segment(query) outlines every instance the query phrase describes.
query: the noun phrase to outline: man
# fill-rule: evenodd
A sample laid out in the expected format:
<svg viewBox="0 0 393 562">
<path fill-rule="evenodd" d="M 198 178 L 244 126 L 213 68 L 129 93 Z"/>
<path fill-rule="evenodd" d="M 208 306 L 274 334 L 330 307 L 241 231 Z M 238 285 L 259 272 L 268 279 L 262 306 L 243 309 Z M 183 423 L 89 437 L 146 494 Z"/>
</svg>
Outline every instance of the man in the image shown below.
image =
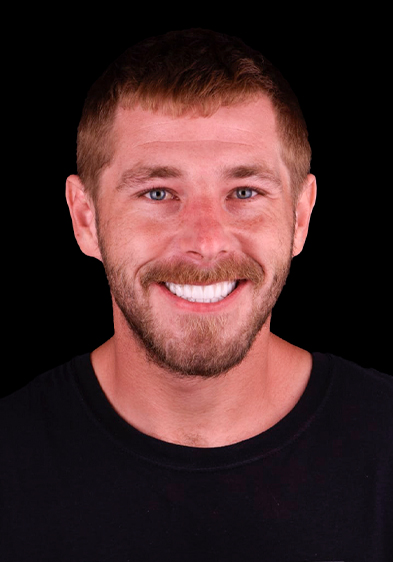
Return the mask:
<svg viewBox="0 0 393 562">
<path fill-rule="evenodd" d="M 310 151 L 305 124 L 297 100 L 285 80 L 263 57 L 236 39 L 204 30 L 191 30 L 149 39 L 125 52 L 99 79 L 88 94 L 78 132 L 78 175 L 68 177 L 66 192 L 76 238 L 83 253 L 103 261 L 113 300 L 114 336 L 96 350 L 42 376 L 2 402 L 2 536 L 3 560 L 105 560 L 245 560 L 294 561 L 391 560 L 393 555 L 392 432 L 393 383 L 389 377 L 338 358 L 300 349 L 270 333 L 271 312 L 285 283 L 292 259 L 303 249 L 316 196 L 316 180 L 310 172 Z"/>
</svg>

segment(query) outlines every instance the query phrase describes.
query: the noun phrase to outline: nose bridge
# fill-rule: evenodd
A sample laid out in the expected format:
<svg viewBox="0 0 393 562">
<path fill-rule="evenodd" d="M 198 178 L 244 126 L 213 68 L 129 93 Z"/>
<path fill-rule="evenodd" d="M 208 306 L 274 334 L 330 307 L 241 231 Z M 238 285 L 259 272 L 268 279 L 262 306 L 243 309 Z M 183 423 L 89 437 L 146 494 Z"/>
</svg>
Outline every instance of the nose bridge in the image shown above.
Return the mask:
<svg viewBox="0 0 393 562">
<path fill-rule="evenodd" d="M 181 229 L 179 233 L 179 245 L 182 253 L 191 254 L 200 258 L 211 260 L 223 252 L 227 252 L 231 250 L 231 245 L 230 226 L 225 211 L 218 201 L 211 197 L 204 196 L 189 202 L 185 208 L 183 213 Z"/>
</svg>

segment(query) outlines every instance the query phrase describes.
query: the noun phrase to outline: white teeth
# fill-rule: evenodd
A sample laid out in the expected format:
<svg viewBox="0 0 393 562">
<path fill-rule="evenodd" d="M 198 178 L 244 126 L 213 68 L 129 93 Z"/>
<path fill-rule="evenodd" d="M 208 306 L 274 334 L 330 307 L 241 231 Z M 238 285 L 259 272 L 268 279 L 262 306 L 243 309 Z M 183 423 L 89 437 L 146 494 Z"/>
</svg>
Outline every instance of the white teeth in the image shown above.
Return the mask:
<svg viewBox="0 0 393 562">
<path fill-rule="evenodd" d="M 236 281 L 231 282 L 224 282 L 211 285 L 180 285 L 172 283 L 165 283 L 166 287 L 175 295 L 191 302 L 199 302 L 206 303 L 217 302 L 230 294 L 236 286 Z"/>
</svg>

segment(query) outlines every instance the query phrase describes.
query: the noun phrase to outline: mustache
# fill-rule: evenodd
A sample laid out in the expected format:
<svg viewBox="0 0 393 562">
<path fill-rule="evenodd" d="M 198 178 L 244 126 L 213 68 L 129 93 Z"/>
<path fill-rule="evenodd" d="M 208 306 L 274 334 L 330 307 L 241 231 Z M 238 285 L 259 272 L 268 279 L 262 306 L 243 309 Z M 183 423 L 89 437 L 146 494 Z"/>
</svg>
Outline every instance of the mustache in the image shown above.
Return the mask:
<svg viewBox="0 0 393 562">
<path fill-rule="evenodd" d="M 140 283 L 145 290 L 152 283 L 160 283 L 171 282 L 177 284 L 212 284 L 225 281 L 248 280 L 257 285 L 262 284 L 264 277 L 264 273 L 262 268 L 256 261 L 249 257 L 236 258 L 230 257 L 221 260 L 209 268 L 197 266 L 192 263 L 179 260 L 174 261 L 153 263 L 146 266 L 140 274 Z"/>
</svg>

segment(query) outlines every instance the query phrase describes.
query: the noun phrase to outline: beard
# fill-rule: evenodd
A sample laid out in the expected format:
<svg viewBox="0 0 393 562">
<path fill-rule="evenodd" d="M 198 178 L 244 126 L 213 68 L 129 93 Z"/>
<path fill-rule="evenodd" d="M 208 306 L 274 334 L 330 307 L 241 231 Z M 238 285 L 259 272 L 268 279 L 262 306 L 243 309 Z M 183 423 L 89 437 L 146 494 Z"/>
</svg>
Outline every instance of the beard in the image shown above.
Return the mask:
<svg viewBox="0 0 393 562">
<path fill-rule="evenodd" d="M 145 353 L 147 360 L 176 375 L 210 378 L 223 374 L 242 362 L 250 349 L 257 335 L 270 317 L 273 308 L 286 282 L 292 258 L 292 244 L 289 253 L 276 267 L 270 286 L 266 287 L 266 278 L 263 268 L 250 257 L 235 258 L 234 256 L 223 259 L 213 267 L 205 269 L 180 261 L 154 262 L 143 266 L 139 272 L 139 285 L 130 279 L 129 272 L 133 270 L 126 262 L 114 264 L 102 238 L 99 233 L 99 244 L 103 263 L 113 299 L 120 310 L 134 338 Z M 209 314 L 198 313 L 180 314 L 169 319 L 153 309 L 150 298 L 150 288 L 153 283 L 162 283 L 169 281 L 178 284 L 212 284 L 235 279 L 251 281 L 253 285 L 253 305 L 249 313 L 245 314 L 237 307 L 229 312 Z"/>
</svg>

